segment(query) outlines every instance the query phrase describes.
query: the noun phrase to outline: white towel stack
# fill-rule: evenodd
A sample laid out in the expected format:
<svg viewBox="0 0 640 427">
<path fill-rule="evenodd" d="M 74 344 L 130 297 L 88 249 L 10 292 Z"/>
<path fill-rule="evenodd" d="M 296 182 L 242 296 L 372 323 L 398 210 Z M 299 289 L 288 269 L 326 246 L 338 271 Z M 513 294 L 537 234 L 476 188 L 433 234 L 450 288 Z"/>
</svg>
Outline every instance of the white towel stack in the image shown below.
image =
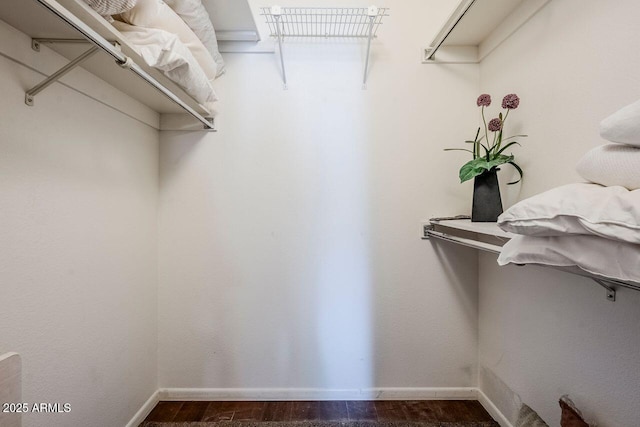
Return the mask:
<svg viewBox="0 0 640 427">
<path fill-rule="evenodd" d="M 577 165 L 577 171 L 582 178 L 590 182 L 606 186 L 621 186 L 631 190 L 640 189 L 640 100 L 621 109 L 603 120 L 600 125 L 600 135 L 605 139 L 611 142 L 597 147 L 586 153 Z"/>
</svg>

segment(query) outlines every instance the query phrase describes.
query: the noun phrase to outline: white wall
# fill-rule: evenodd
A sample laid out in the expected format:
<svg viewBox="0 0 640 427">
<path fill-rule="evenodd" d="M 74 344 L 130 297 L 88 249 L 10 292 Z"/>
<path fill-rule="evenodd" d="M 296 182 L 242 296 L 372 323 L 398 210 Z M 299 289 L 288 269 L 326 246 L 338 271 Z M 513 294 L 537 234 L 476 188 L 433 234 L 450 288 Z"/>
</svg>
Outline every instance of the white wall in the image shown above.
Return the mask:
<svg viewBox="0 0 640 427">
<path fill-rule="evenodd" d="M 606 301 L 603 289 L 587 279 L 573 277 L 563 273 L 530 268 L 497 268 L 494 256 L 484 255 L 480 258 L 480 386 L 498 402 L 502 387 L 491 382 L 502 382 L 531 406 L 552 426 L 559 426 L 558 398 L 567 392 L 590 419 L 608 427 L 637 425 L 640 415 L 637 397 L 640 393 L 640 339 L 637 332 L 640 325 L 640 293 L 621 289 L 616 303 Z M 638 34 L 637 17 L 640 13 L 640 4 L 633 0 L 606 2 L 595 0 L 554 0 L 539 12 L 531 21 L 487 58 L 480 66 L 482 91 L 490 93 L 498 100 L 506 93 L 515 92 L 521 96 L 521 106 L 509 118 L 512 132 L 529 134 L 522 147 L 513 151 L 527 174 L 520 194 L 510 188 L 507 192 L 508 203 L 562 184 L 579 181 L 573 168 L 584 152 L 601 143 L 597 129 L 600 120 L 619 108 L 638 99 L 640 59 L 634 47 Z M 502 410 L 509 416 L 512 409 L 504 404 Z"/>
<path fill-rule="evenodd" d="M 420 51 L 454 7 L 441 1 L 382 1 L 379 5 L 392 8 L 374 44 L 368 90 L 360 89 L 366 44 L 347 40 L 309 40 L 285 45 L 289 90 L 283 91 L 277 55 L 226 55 L 229 73 L 218 81 L 216 88 L 221 98 L 219 132 L 211 134 L 166 132 L 161 135 L 159 331 L 159 381 L 161 387 L 240 389 L 267 388 L 336 390 L 375 387 L 423 387 L 474 386 L 476 381 L 477 321 L 476 257 L 473 252 L 419 240 L 419 222 L 431 216 L 469 212 L 470 188 L 462 192 L 456 176 L 463 156 L 441 151 L 446 146 L 459 146 L 475 129 L 458 125 L 476 121 L 475 98 L 478 87 L 477 65 L 432 67 L 420 64 Z M 368 6 L 368 2 L 338 1 L 333 4 Z"/>
<path fill-rule="evenodd" d="M 22 421 L 24 426 L 124 426 L 157 388 L 156 283 L 156 227 L 158 132 L 60 84 L 54 84 L 36 98 L 36 106 L 29 108 L 24 103 L 24 90 L 42 80 L 42 75 L 3 56 L 12 50 L 20 50 L 23 62 L 50 72 L 65 61 L 45 48 L 38 56 L 29 48 L 29 38 L 0 22 L 2 56 L 0 61 L 0 203 L 0 279 L 2 294 L 0 301 L 0 353 L 14 351 L 21 354 L 23 365 L 23 401 L 31 403 L 71 403 L 71 412 L 67 414 L 27 414 Z M 75 78 L 90 82 L 91 76 L 79 70 L 65 80 L 69 83 Z M 94 88 L 102 88 L 101 83 L 94 78 Z"/>
</svg>

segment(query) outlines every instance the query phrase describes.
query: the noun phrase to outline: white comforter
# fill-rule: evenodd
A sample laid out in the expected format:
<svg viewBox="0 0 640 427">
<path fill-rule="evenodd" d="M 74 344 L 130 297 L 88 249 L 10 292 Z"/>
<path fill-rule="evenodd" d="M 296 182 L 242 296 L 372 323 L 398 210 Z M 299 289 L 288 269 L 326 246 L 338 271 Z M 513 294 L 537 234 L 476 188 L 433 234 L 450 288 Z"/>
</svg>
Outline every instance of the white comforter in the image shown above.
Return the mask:
<svg viewBox="0 0 640 427">
<path fill-rule="evenodd" d="M 183 88 L 188 94 L 210 111 L 214 108 L 210 105 L 218 99 L 206 75 L 187 47 L 174 34 L 158 29 L 137 27 L 114 20 L 113 24 L 133 46 L 143 58 L 147 64 L 159 70 L 167 77 Z"/>
</svg>

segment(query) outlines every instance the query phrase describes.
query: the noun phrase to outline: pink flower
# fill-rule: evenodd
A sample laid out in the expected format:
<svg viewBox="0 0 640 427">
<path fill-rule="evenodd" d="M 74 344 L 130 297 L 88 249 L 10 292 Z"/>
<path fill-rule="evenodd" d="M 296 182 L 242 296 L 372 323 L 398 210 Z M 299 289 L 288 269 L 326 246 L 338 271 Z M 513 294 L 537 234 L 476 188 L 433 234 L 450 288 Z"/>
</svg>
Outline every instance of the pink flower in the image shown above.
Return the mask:
<svg viewBox="0 0 640 427">
<path fill-rule="evenodd" d="M 509 109 L 516 109 L 518 106 L 520 101 L 519 97 L 515 94 L 507 94 L 503 99 L 502 104 L 502 108 Z"/>
<path fill-rule="evenodd" d="M 499 118 L 495 118 L 491 120 L 488 125 L 488 130 L 494 132 L 500 131 L 502 128 L 502 122 Z"/>
<path fill-rule="evenodd" d="M 491 102 L 491 96 L 488 94 L 482 94 L 478 97 L 477 102 L 477 106 L 490 106 Z"/>
</svg>

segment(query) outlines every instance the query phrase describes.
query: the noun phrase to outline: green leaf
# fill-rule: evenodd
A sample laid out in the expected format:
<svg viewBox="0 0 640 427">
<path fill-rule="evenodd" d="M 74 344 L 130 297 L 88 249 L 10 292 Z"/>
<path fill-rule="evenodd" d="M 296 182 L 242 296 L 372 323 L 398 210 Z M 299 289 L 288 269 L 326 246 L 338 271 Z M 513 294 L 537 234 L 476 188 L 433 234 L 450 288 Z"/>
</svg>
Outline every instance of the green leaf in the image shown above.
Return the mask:
<svg viewBox="0 0 640 427">
<path fill-rule="evenodd" d="M 460 169 L 459 175 L 461 183 L 471 179 L 481 174 L 485 171 L 490 170 L 490 166 L 485 157 L 478 157 L 468 162 L 464 165 Z"/>
<path fill-rule="evenodd" d="M 459 172 L 459 176 L 461 183 L 469 180 L 485 172 L 493 169 L 503 164 L 511 164 L 517 170 L 521 177 L 516 181 L 508 183 L 510 185 L 520 182 L 523 177 L 522 169 L 514 162 L 514 155 L 505 155 L 499 154 L 492 156 L 491 160 L 487 161 L 485 157 L 478 157 L 468 162 L 462 166 Z"/>
<path fill-rule="evenodd" d="M 517 180 L 512 182 L 510 182 L 506 185 L 511 185 L 515 184 L 519 182 L 523 179 L 523 172 L 521 168 L 513 161 L 510 161 L 506 163 L 508 163 L 512 165 L 518 172 L 520 176 L 521 177 Z"/>
<path fill-rule="evenodd" d="M 460 170 L 459 173 L 460 182 L 462 183 L 471 179 L 481 174 L 484 169 L 479 167 L 475 164 L 472 163 L 476 160 L 478 160 L 481 158 L 478 158 L 463 165 Z"/>
<path fill-rule="evenodd" d="M 489 159 L 490 157 L 490 155 L 489 148 L 483 144 L 479 144 L 484 148 L 486 154 L 485 159 Z"/>
<path fill-rule="evenodd" d="M 487 170 L 489 170 L 502 164 L 508 163 L 514 160 L 514 155 L 508 156 L 500 154 L 494 157 L 488 162 L 487 163 Z"/>
<path fill-rule="evenodd" d="M 513 145 L 515 144 L 520 145 L 522 145 L 515 141 L 513 141 L 501 148 L 496 154 L 500 154 L 505 151 L 508 147 Z"/>
</svg>

